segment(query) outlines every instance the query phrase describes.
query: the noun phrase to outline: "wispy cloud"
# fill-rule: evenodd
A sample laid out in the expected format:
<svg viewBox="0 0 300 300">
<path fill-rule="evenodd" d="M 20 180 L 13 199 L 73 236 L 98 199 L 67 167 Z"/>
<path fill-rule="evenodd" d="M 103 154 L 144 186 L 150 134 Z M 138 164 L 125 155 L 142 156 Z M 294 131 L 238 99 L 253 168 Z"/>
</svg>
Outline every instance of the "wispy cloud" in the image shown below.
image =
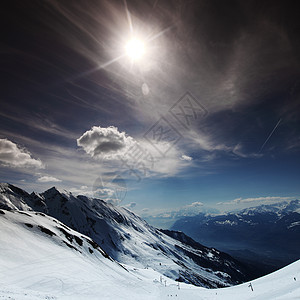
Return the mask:
<svg viewBox="0 0 300 300">
<path fill-rule="evenodd" d="M 237 198 L 233 200 L 225 202 L 219 202 L 218 205 L 236 205 L 241 204 L 260 203 L 273 203 L 282 201 L 286 201 L 291 200 L 296 198 L 294 197 L 290 197 L 272 196 L 268 196 L 264 197 L 246 198 Z"/>
<path fill-rule="evenodd" d="M 262 154 L 258 153 L 251 153 L 245 152 L 243 146 L 239 143 L 233 148 L 232 152 L 236 155 L 242 158 L 257 158 L 262 157 Z"/>
<path fill-rule="evenodd" d="M 9 113 L 0 112 L 0 116 L 11 120 L 17 123 L 19 123 L 37 130 L 55 135 L 63 137 L 68 139 L 72 139 L 76 137 L 74 133 L 60 126 L 47 118 L 46 116 L 42 115 L 35 115 L 29 114 L 25 112 L 22 112 L 22 116 L 18 116 L 15 112 Z"/>
<path fill-rule="evenodd" d="M 51 182 L 61 182 L 61 180 L 52 176 L 51 176 L 45 175 L 47 176 L 42 176 L 37 179 L 38 182 L 46 183 Z"/>
</svg>

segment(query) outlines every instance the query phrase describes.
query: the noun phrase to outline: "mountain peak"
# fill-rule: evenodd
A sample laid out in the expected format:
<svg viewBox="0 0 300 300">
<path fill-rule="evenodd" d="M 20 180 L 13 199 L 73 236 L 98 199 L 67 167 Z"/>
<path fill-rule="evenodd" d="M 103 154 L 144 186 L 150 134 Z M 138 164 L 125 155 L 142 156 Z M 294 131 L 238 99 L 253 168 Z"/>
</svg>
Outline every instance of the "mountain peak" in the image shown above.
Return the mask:
<svg viewBox="0 0 300 300">
<path fill-rule="evenodd" d="M 60 191 L 54 186 L 50 188 L 45 191 L 44 193 L 60 193 Z"/>
<path fill-rule="evenodd" d="M 49 198 L 49 196 L 64 195 L 62 194 L 70 195 L 71 193 L 65 190 L 57 188 L 57 187 L 54 186 L 50 188 L 42 193 L 41 195 L 47 195 Z"/>
</svg>

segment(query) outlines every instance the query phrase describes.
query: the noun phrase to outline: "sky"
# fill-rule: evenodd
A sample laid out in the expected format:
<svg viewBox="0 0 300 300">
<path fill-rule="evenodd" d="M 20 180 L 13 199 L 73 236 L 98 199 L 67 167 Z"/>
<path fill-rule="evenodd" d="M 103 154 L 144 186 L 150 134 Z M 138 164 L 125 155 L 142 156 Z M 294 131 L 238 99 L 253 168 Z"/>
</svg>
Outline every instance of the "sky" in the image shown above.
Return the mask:
<svg viewBox="0 0 300 300">
<path fill-rule="evenodd" d="M 194 214 L 200 212 L 218 212 L 300 198 L 300 134 L 300 28 L 295 1 L 214 1 L 210 0 L 196 1 L 101 1 L 97 0 L 81 1 L 10 1 L 3 10 L 1 47 L 0 144 L 0 170 L 1 182 L 8 182 L 29 191 L 43 192 L 53 186 L 79 194 L 102 198 L 106 201 L 127 207 L 154 223 L 162 216 Z M 127 48 L 131 40 L 140 41 L 138 45 L 130 43 L 134 53 Z"/>
</svg>

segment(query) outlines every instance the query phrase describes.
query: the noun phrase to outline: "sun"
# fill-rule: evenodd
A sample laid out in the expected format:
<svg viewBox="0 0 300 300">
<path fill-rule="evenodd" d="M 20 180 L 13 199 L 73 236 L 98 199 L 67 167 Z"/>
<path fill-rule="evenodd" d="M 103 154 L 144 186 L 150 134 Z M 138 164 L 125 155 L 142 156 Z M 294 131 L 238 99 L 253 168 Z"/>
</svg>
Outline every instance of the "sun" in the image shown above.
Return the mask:
<svg viewBox="0 0 300 300">
<path fill-rule="evenodd" d="M 129 57 L 133 60 L 139 60 L 145 53 L 145 47 L 144 43 L 140 40 L 135 38 L 132 38 L 126 45 L 126 52 Z"/>
</svg>

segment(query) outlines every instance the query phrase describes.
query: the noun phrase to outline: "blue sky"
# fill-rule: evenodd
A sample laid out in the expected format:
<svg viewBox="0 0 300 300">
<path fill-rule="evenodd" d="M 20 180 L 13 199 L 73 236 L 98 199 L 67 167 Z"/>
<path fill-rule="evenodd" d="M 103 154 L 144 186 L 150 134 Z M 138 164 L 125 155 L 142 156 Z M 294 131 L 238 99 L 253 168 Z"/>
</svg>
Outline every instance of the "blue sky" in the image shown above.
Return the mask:
<svg viewBox="0 0 300 300">
<path fill-rule="evenodd" d="M 299 21 L 292 3 L 279 1 L 270 2 L 238 1 L 225 2 L 199 1 L 180 6 L 165 1 L 136 3 L 128 0 L 126 9 L 123 1 L 78 1 L 76 5 L 53 0 L 44 3 L 16 1 L 6 8 L 1 69 L 3 75 L 0 117 L 0 181 L 12 183 L 29 191 L 43 191 L 53 186 L 77 193 L 99 197 L 130 208 L 146 217 L 168 212 L 192 214 L 213 209 L 222 211 L 290 199 L 299 198 L 300 102 L 299 69 Z M 127 55 L 125 45 L 133 37 L 142 39 L 145 49 L 144 57 L 135 60 Z"/>
</svg>

